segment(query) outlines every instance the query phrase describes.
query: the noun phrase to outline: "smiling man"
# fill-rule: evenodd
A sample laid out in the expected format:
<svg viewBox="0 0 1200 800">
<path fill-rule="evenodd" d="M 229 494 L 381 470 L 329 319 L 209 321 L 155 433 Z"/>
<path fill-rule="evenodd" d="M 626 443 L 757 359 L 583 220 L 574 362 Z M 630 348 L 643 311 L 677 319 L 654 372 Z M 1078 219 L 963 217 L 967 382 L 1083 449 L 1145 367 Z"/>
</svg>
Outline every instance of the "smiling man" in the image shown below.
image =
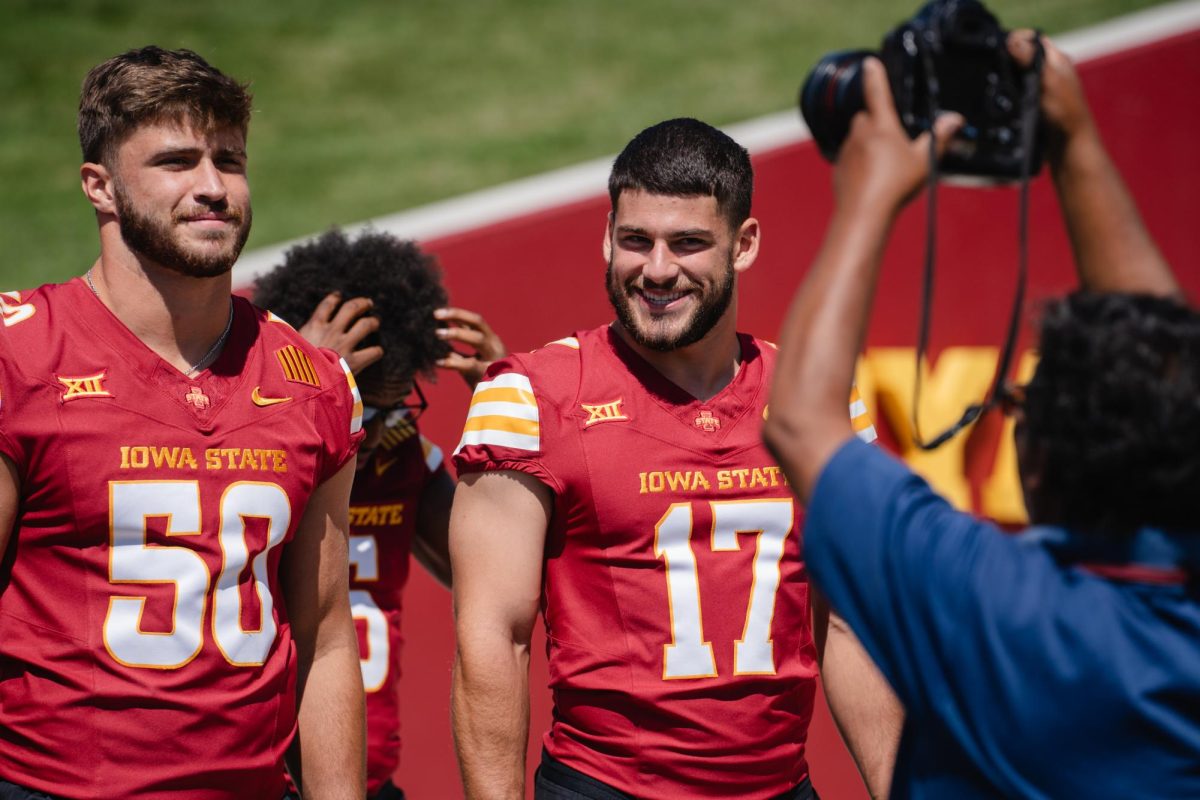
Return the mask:
<svg viewBox="0 0 1200 800">
<path fill-rule="evenodd" d="M 291 745 L 307 798 L 363 798 L 363 697 L 347 590 L 347 505 L 360 426 L 360 401 L 347 365 L 231 292 L 230 270 L 248 236 L 251 219 L 246 143 L 251 100 L 244 87 L 189 51 L 145 47 L 100 63 L 84 80 L 79 112 L 82 188 L 99 222 L 100 256 L 85 275 L 63 284 L 0 295 L 4 324 L 0 332 L 0 547 L 5 552 L 0 594 L 0 797 L 11 800 L 53 797 L 218 800 L 283 797 L 283 754 Z"/>
<path fill-rule="evenodd" d="M 611 205 L 603 242 L 608 292 L 617 320 L 495 364 L 476 389 L 455 461 L 459 474 L 450 530 L 458 643 L 453 696 L 454 731 L 468 798 L 522 798 L 528 727 L 528 664 L 531 631 L 540 606 L 546 623 L 555 713 L 535 785 L 537 798 L 813 798 L 804 751 L 818 668 L 805 567 L 800 556 L 800 510 L 759 438 L 775 355 L 772 345 L 736 330 L 736 283 L 758 256 L 761 226 L 750 214 L 753 176 L 748 153 L 728 136 L 697 120 L 676 119 L 648 128 L 632 140 L 614 163 L 609 182 Z"/>
</svg>

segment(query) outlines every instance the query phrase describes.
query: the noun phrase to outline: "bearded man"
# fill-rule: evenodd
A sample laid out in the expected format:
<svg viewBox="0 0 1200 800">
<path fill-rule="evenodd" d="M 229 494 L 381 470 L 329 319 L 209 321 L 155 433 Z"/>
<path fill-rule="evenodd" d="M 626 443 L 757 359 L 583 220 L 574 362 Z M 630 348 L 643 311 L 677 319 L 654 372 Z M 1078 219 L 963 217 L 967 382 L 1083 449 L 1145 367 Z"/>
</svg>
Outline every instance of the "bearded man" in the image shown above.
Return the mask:
<svg viewBox="0 0 1200 800">
<path fill-rule="evenodd" d="M 0 798 L 224 800 L 283 797 L 285 751 L 307 798 L 364 798 L 363 692 L 348 597 L 347 508 L 363 407 L 347 365 L 334 353 L 312 347 L 288 325 L 231 294 L 230 270 L 251 229 L 246 140 L 251 101 L 245 87 L 191 52 L 146 47 L 111 58 L 91 70 L 84 82 L 78 118 L 83 192 L 97 213 L 100 257 L 81 278 L 27 292 L 3 293 L 0 338 L 0 548 L 5 554 L 0 582 Z"/>
<path fill-rule="evenodd" d="M 450 527 L 458 648 L 452 703 L 457 748 L 468 798 L 522 798 L 528 727 L 529 638 L 540 607 L 546 624 L 554 711 L 534 789 L 537 798 L 813 798 L 805 754 L 819 655 L 810 620 L 810 593 L 801 552 L 801 510 L 759 438 L 776 351 L 771 344 L 736 330 L 737 279 L 756 261 L 760 224 L 750 215 L 753 175 L 748 152 L 725 134 L 697 120 L 676 118 L 640 132 L 616 159 L 609 180 L 610 207 L 603 244 L 609 294 L 617 320 L 494 364 L 476 389 L 455 460 L 459 476 Z M 851 424 L 868 440 L 875 438 L 870 421 L 852 397 Z M 828 648 L 857 647 L 834 632 Z"/>
</svg>

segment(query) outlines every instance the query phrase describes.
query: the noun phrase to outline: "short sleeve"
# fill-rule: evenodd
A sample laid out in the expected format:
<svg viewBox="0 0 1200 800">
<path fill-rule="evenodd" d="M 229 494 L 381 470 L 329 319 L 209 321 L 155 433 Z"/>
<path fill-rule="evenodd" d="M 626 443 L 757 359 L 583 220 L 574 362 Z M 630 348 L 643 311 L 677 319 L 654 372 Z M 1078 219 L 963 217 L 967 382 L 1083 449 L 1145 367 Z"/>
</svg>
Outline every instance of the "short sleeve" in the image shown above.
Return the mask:
<svg viewBox="0 0 1200 800">
<path fill-rule="evenodd" d="M 495 362 L 474 391 L 465 422 L 462 437 L 453 455 L 454 466 L 459 475 L 473 472 L 513 470 L 529 474 L 554 487 L 555 482 L 544 460 L 545 424 L 553 419 L 544 420 L 541 412 L 543 404 L 538 397 L 527 368 L 516 357 Z"/>
<path fill-rule="evenodd" d="M 26 453 L 19 443 L 14 424 L 14 413 L 19 400 L 19 389 L 17 381 L 19 374 L 14 368 L 5 342 L 0 342 L 0 452 L 14 462 L 23 471 L 27 458 Z"/>
<path fill-rule="evenodd" d="M 353 375 L 347 363 L 331 350 L 320 349 L 319 354 L 333 364 L 336 371 L 332 389 L 321 394 L 315 401 L 318 405 L 316 416 L 322 435 L 322 462 L 317 483 L 323 483 L 334 475 L 354 457 L 363 438 L 362 423 L 363 403 Z"/>
<path fill-rule="evenodd" d="M 935 699 L 930 695 L 953 683 L 956 671 L 981 656 L 978 637 L 983 596 L 991 586 L 993 596 L 1020 582 L 1011 573 L 1021 570 L 1012 540 L 994 527 L 954 509 L 919 477 L 890 454 L 851 438 L 833 456 L 820 474 L 807 510 L 804 555 L 814 581 L 853 630 L 911 712 L 929 708 Z"/>
<path fill-rule="evenodd" d="M 859 439 L 867 443 L 875 442 L 878 437 L 873 422 L 861 397 L 856 386 L 852 386 L 849 401 L 849 411 L 852 428 Z"/>
</svg>

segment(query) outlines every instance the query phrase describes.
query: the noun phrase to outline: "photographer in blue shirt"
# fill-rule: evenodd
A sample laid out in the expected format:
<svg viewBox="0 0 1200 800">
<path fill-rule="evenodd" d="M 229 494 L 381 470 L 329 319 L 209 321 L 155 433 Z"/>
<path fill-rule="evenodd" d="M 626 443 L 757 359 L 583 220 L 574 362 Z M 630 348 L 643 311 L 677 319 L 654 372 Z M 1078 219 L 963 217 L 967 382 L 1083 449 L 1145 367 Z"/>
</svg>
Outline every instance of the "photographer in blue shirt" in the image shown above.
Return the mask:
<svg viewBox="0 0 1200 800">
<path fill-rule="evenodd" d="M 796 298 L 783 331 L 764 436 L 808 513 L 804 552 L 815 583 L 862 642 L 905 705 L 906 717 L 892 782 L 893 798 L 1165 798 L 1200 797 L 1200 314 L 1187 306 L 1101 142 L 1073 66 L 1045 39 L 1041 111 L 1049 130 L 1051 170 L 1072 243 L 1083 289 L 1048 306 L 1041 323 L 1039 367 L 1018 405 L 1017 446 L 1026 504 L 1035 527 L 1016 537 L 951 507 L 901 462 L 855 439 L 843 406 L 865 333 L 881 257 L 895 217 L 928 177 L 928 134 L 910 141 L 897 119 L 883 66 L 873 59 L 863 67 L 867 110 L 856 115 L 834 170 L 835 209 L 821 250 Z M 1035 42 L 1028 31 L 1011 34 L 1008 49 L 1021 64 L 1033 63 Z M 939 154 L 963 120 L 950 114 L 938 120 L 933 133 Z"/>
</svg>

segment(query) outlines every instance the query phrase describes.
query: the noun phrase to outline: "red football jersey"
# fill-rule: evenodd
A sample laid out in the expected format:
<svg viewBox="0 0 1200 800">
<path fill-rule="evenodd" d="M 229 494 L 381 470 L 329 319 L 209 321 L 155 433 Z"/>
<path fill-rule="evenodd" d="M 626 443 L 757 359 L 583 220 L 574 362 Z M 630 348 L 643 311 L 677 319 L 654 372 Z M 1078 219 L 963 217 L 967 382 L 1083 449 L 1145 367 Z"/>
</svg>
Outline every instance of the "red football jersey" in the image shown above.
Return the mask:
<svg viewBox="0 0 1200 800">
<path fill-rule="evenodd" d="M 664 378 L 605 326 L 495 364 L 476 390 L 454 464 L 460 472 L 514 469 L 537 477 L 555 492 L 553 516 L 547 535 L 543 601 L 555 719 L 543 743 L 553 758 L 635 796 L 770 798 L 806 778 L 805 741 L 813 703 L 816 669 L 809 614 L 809 593 L 801 551 L 801 511 L 760 438 L 774 358 L 773 346 L 741 334 L 742 365 L 732 382 L 714 398 L 700 402 Z"/>
<path fill-rule="evenodd" d="M 314 489 L 353 457 L 359 438 L 361 403 L 348 372 L 333 353 L 314 349 L 286 324 L 236 297 L 230 337 L 213 366 L 189 378 L 151 352 L 79 280 L 0 296 L 0 450 L 17 464 L 22 500 L 0 581 L 0 777 L 37 790 L 83 800 L 121 798 L 186 798 L 190 800 L 275 799 L 283 793 L 282 756 L 295 730 L 295 649 L 280 586 L 279 565 Z"/>
<path fill-rule="evenodd" d="M 387 430 L 380 445 L 357 471 L 350 501 L 350 526 L 351 604 L 359 636 L 362 675 L 367 699 L 367 759 L 368 793 L 373 796 L 393 774 L 400 761 L 400 711 L 399 686 L 403 637 L 401 623 L 403 591 L 409 576 L 410 556 L 421 495 L 432 479 L 445 474 L 442 451 L 419 433 L 414 425 L 403 419 Z"/>
</svg>

